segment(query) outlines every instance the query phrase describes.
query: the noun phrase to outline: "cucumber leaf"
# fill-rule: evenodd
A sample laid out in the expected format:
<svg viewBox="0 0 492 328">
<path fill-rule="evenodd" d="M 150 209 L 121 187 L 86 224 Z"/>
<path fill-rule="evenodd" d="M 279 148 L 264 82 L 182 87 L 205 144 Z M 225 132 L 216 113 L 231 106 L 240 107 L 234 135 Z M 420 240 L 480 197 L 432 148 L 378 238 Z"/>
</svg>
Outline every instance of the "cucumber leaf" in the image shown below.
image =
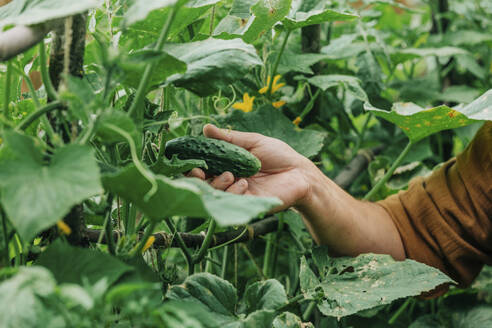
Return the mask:
<svg viewBox="0 0 492 328">
<path fill-rule="evenodd" d="M 395 103 L 391 112 L 375 108 L 368 103 L 365 104 L 365 109 L 372 112 L 376 115 L 385 119 L 399 126 L 412 142 L 416 142 L 428 136 L 443 130 L 452 129 L 469 125 L 478 122 L 476 121 L 492 120 L 492 90 L 490 90 L 466 106 L 452 108 L 446 105 L 443 105 L 428 109 L 425 109 L 413 103 Z"/>
<path fill-rule="evenodd" d="M 153 177 L 157 185 L 157 192 L 146 201 L 145 197 L 151 188 L 151 184 L 134 165 L 130 165 L 114 173 L 106 174 L 102 179 L 105 188 L 127 200 L 135 203 L 150 219 L 159 220 L 170 216 L 179 215 L 200 218 L 213 218 L 222 226 L 243 224 L 281 204 L 277 198 L 268 198 L 243 195 L 236 195 L 216 190 L 201 180 L 192 178 L 183 178 L 172 180 L 164 176 L 158 175 Z"/>
<path fill-rule="evenodd" d="M 308 298 L 318 299 L 321 291 L 322 298 L 318 304 L 318 308 L 325 316 L 342 317 L 389 303 L 400 298 L 419 295 L 423 292 L 429 291 L 442 284 L 455 282 L 437 269 L 412 260 L 396 261 L 389 255 L 364 254 L 354 258 L 349 257 L 331 258 L 327 255 L 328 251 L 324 246 L 313 249 L 313 259 L 319 273 L 319 280 L 308 265 L 304 257 L 301 262 L 301 289 Z"/>
<path fill-rule="evenodd" d="M 4 132 L 5 143 L 15 154 L 14 158 L 6 159 L 0 162 L 0 187 L 1 193 L 0 200 L 12 224 L 25 242 L 29 241 L 38 233 L 51 226 L 64 217 L 72 207 L 85 199 L 102 191 L 99 169 L 90 146 L 70 145 L 55 150 L 48 164 L 43 161 L 43 155 L 31 138 L 12 132 Z"/>
<path fill-rule="evenodd" d="M 179 87 L 183 87 L 201 96 L 206 96 L 212 94 L 221 89 L 229 88 L 229 85 L 241 78 L 248 73 L 251 68 L 263 64 L 258 56 L 254 47 L 245 43 L 240 39 L 228 40 L 230 41 L 210 38 L 205 40 L 181 44 L 167 44 L 163 50 L 187 64 L 187 69 L 185 73 L 181 74 L 175 74 L 167 79 L 166 84 L 172 83 Z"/>
<path fill-rule="evenodd" d="M 265 105 L 254 111 L 246 113 L 242 111 L 235 110 L 225 116 L 217 116 L 215 117 L 222 127 L 247 132 L 255 132 L 284 141 L 301 154 L 307 157 L 312 157 L 318 154 L 323 146 L 326 134 L 323 132 L 305 129 L 299 129 L 284 115 L 277 109 L 271 106 Z"/>
<path fill-rule="evenodd" d="M 17 0 L 0 7 L 0 31 L 7 25 L 32 25 L 42 23 L 51 20 L 77 14 L 99 6 L 102 2 L 98 0 L 81 0 L 77 1 L 65 0 Z"/>
</svg>

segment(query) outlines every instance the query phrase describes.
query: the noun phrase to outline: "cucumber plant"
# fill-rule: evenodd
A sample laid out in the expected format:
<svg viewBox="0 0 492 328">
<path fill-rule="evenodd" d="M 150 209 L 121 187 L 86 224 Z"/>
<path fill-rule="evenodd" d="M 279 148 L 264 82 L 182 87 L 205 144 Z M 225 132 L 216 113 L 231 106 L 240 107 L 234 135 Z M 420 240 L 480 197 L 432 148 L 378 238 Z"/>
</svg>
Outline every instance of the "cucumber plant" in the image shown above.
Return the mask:
<svg viewBox="0 0 492 328">
<path fill-rule="evenodd" d="M 2 327 L 74 327 L 355 327 L 488 326 L 492 321 L 489 293 L 491 282 L 487 268 L 473 289 L 452 289 L 438 300 L 424 300 L 413 297 L 454 281 L 436 269 L 410 260 L 397 262 L 385 255 L 365 254 L 355 258 L 330 258 L 326 249 L 314 245 L 298 214 L 291 210 L 269 215 L 280 203 L 279 199 L 236 195 L 215 190 L 204 181 L 185 177 L 185 173 L 199 166 L 213 176 L 229 170 L 238 177 L 255 175 L 261 168 L 261 162 L 245 149 L 201 136 L 203 124 L 212 123 L 222 128 L 261 133 L 284 141 L 357 197 L 376 201 L 405 188 L 411 178 L 429 173 L 431 168 L 463 150 L 483 121 L 491 120 L 492 56 L 492 8 L 487 0 L 394 1 L 224 0 L 78 0 L 0 1 L 0 305 Z"/>
</svg>

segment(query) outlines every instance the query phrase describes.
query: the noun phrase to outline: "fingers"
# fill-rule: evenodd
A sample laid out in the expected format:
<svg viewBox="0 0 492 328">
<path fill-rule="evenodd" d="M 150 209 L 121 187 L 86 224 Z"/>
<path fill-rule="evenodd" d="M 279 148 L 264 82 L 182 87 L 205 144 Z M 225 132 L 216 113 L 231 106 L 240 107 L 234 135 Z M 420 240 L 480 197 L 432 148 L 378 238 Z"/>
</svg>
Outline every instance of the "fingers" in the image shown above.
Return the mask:
<svg viewBox="0 0 492 328">
<path fill-rule="evenodd" d="M 187 175 L 190 177 L 194 177 L 198 178 L 202 180 L 205 180 L 206 178 L 205 172 L 199 168 L 193 168 Z"/>
<path fill-rule="evenodd" d="M 210 185 L 216 189 L 221 190 L 225 190 L 234 183 L 234 177 L 232 173 L 230 172 L 225 172 L 213 179 Z"/>
<path fill-rule="evenodd" d="M 239 180 L 226 189 L 226 191 L 235 194 L 243 194 L 247 191 L 248 187 L 248 183 L 247 180 L 243 179 L 241 179 Z"/>
<path fill-rule="evenodd" d="M 218 139 L 223 140 L 241 147 L 247 149 L 253 148 L 255 144 L 258 143 L 263 136 L 257 133 L 243 132 L 231 130 L 221 129 L 217 128 L 215 125 L 210 124 L 206 124 L 203 129 L 203 132 L 206 137 Z"/>
<path fill-rule="evenodd" d="M 247 191 L 248 187 L 248 183 L 246 179 L 241 179 L 236 182 L 234 177 L 231 172 L 224 172 L 219 176 L 215 177 L 210 183 L 211 186 L 216 189 L 236 194 L 243 194 Z M 198 168 L 193 168 L 188 174 L 189 177 L 195 177 L 204 180 L 206 179 L 206 175 L 204 171 Z"/>
</svg>

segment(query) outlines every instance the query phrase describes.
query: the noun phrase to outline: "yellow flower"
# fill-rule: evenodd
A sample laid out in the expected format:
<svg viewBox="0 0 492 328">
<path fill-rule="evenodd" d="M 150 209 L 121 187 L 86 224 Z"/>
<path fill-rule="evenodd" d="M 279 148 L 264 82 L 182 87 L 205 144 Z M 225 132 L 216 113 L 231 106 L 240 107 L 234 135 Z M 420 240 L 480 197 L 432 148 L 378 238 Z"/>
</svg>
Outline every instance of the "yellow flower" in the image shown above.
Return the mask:
<svg viewBox="0 0 492 328">
<path fill-rule="evenodd" d="M 61 220 L 57 222 L 57 226 L 60 231 L 64 234 L 66 235 L 70 235 L 72 231 L 71 228 L 63 221 Z"/>
<path fill-rule="evenodd" d="M 274 93 L 284 86 L 285 86 L 285 83 L 278 83 L 281 77 L 281 75 L 276 75 L 273 80 L 273 84 L 272 84 L 270 93 L 272 94 Z M 267 81 L 267 85 L 259 90 L 259 94 L 263 94 L 267 92 L 270 85 L 271 80 L 271 76 L 268 76 Z"/>
<path fill-rule="evenodd" d="M 253 102 L 255 98 L 256 97 L 250 97 L 248 93 L 244 93 L 243 96 L 243 102 L 240 102 L 234 103 L 232 107 L 235 109 L 241 110 L 245 112 L 249 112 L 252 110 L 253 106 Z"/>
<path fill-rule="evenodd" d="M 280 100 L 281 101 L 277 101 L 272 103 L 273 107 L 278 108 L 279 108 L 286 104 L 286 101 Z"/>
<path fill-rule="evenodd" d="M 143 248 L 142 249 L 142 253 L 143 253 L 151 247 L 155 241 L 155 237 L 154 236 L 150 236 L 147 240 Z"/>
<path fill-rule="evenodd" d="M 302 118 L 300 117 L 296 117 L 294 121 L 293 119 L 293 124 L 297 126 L 299 125 L 299 124 L 302 120 Z"/>
</svg>

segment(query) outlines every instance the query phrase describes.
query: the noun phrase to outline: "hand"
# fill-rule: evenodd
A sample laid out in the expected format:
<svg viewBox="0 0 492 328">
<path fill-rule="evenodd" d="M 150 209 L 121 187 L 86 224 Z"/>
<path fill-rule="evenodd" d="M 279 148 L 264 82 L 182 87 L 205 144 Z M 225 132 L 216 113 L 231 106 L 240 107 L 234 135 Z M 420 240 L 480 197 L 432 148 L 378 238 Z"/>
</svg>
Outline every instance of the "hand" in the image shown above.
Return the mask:
<svg viewBox="0 0 492 328">
<path fill-rule="evenodd" d="M 280 140 L 264 136 L 260 134 L 225 130 L 208 123 L 203 130 L 205 136 L 226 141 L 246 149 L 258 158 L 261 162 L 262 166 L 259 172 L 254 176 L 237 180 L 230 172 L 225 172 L 219 176 L 212 179 L 211 184 L 214 188 L 238 194 L 245 194 L 269 197 L 278 197 L 284 204 L 275 210 L 281 210 L 298 204 L 306 197 L 309 191 L 309 185 L 306 178 L 306 172 L 314 166 L 308 159 L 299 154 L 288 145 Z M 201 170 L 197 168 L 191 171 L 192 176 L 205 179 L 207 175 Z"/>
</svg>

